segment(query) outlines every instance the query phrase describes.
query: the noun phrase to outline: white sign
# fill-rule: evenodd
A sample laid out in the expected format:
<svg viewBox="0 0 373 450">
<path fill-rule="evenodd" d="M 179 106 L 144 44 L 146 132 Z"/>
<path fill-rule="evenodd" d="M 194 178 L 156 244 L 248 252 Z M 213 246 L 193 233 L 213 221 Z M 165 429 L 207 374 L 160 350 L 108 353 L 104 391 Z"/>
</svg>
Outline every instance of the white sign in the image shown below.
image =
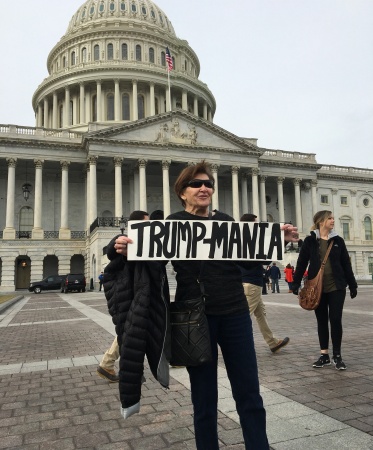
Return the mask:
<svg viewBox="0 0 373 450">
<path fill-rule="evenodd" d="M 133 239 L 133 244 L 128 245 L 128 260 L 207 260 L 211 259 L 220 260 L 274 260 L 279 261 L 283 260 L 284 242 L 284 234 L 279 223 L 218 221 L 208 220 L 177 221 L 173 220 L 161 221 L 145 221 L 129 221 L 127 230 L 129 238 Z"/>
</svg>

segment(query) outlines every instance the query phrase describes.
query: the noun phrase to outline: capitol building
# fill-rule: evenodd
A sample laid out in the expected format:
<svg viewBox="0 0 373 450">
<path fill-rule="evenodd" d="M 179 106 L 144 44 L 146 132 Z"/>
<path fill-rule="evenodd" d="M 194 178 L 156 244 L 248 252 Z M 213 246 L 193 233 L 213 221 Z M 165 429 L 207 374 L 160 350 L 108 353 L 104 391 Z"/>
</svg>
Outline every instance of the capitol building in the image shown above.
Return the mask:
<svg viewBox="0 0 373 450">
<path fill-rule="evenodd" d="M 207 84 L 199 78 L 201 61 L 185 39 L 179 38 L 165 12 L 151 0 L 86 0 L 73 15 L 65 34 L 49 53 L 47 64 L 49 74 L 36 89 L 32 99 L 35 116 L 35 127 L 0 124 L 0 292 L 27 288 L 29 284 L 52 274 L 83 273 L 96 284 L 98 275 L 107 263 L 104 248 L 108 241 L 125 226 L 125 220 L 133 209 L 151 211 L 161 208 L 166 214 L 182 209 L 172 187 L 177 176 L 184 167 L 204 159 L 211 163 L 216 182 L 213 206 L 239 219 L 243 213 L 253 212 L 263 221 L 276 222 L 290 221 L 298 227 L 302 239 L 309 233 L 313 214 L 320 209 L 331 209 L 335 217 L 335 229 L 346 241 L 357 280 L 371 280 L 373 268 L 373 170 L 320 164 L 314 154 L 262 148 L 258 139 L 244 137 L 249 131 L 245 130 L 238 136 L 214 124 L 216 101 Z M 297 245 L 288 247 L 284 262 L 296 263 Z M 173 68 L 169 72 L 167 47 L 171 55 Z"/>
</svg>

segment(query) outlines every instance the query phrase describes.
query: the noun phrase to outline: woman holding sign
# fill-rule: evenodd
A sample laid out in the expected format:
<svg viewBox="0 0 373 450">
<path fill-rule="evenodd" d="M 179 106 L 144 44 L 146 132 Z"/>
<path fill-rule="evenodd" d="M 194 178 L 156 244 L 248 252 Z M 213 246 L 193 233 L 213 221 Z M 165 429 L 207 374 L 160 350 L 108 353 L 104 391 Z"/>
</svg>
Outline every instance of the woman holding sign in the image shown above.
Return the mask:
<svg viewBox="0 0 373 450">
<path fill-rule="evenodd" d="M 187 368 L 190 378 L 192 399 L 194 410 L 194 424 L 197 450 L 219 449 L 217 428 L 218 384 L 217 378 L 218 360 L 218 345 L 221 349 L 241 423 L 246 449 L 265 450 L 269 449 L 266 433 L 266 415 L 259 389 L 258 372 L 249 309 L 243 289 L 240 270 L 237 264 L 231 261 L 211 260 L 204 263 L 201 278 L 204 284 L 206 295 L 205 311 L 208 319 L 213 357 L 213 361 L 201 366 Z M 209 167 L 204 161 L 182 171 L 175 183 L 175 191 L 185 210 L 169 215 L 168 220 L 209 220 L 209 209 L 214 191 L 214 179 Z M 172 264 L 176 273 L 177 287 L 175 297 L 176 302 L 200 297 L 199 277 L 201 261 L 174 260 Z M 234 221 L 232 217 L 219 211 L 213 211 L 213 220 L 224 221 Z"/>
</svg>

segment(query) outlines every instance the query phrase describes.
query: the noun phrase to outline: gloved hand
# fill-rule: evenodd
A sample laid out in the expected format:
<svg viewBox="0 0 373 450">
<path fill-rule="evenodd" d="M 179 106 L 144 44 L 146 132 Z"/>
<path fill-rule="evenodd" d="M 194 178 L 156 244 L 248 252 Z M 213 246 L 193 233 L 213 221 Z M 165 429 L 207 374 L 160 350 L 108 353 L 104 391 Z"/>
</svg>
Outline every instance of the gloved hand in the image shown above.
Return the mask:
<svg viewBox="0 0 373 450">
<path fill-rule="evenodd" d="M 300 285 L 298 284 L 294 284 L 293 282 L 292 286 L 292 290 L 293 294 L 297 296 L 299 292 Z"/>
<path fill-rule="evenodd" d="M 351 299 L 355 298 L 357 295 L 357 290 L 356 288 L 352 288 L 351 290 L 350 288 L 350 295 Z"/>
</svg>

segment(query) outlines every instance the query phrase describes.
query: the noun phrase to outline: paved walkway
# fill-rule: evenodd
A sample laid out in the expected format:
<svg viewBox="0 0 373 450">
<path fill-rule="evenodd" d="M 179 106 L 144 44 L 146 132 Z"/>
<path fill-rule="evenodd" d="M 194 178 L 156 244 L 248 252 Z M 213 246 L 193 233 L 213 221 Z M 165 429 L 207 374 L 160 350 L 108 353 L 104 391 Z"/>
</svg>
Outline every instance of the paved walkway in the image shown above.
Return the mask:
<svg viewBox="0 0 373 450">
<path fill-rule="evenodd" d="M 163 390 L 154 380 L 147 368 L 140 413 L 124 421 L 119 414 L 118 384 L 110 384 L 96 375 L 96 366 L 113 339 L 114 327 L 108 314 L 103 293 L 87 293 L 81 294 L 43 293 L 39 295 L 24 293 L 25 298 L 1 313 L 0 320 L 0 449 L 119 449 L 124 450 L 175 449 L 195 449 L 193 436 L 192 411 L 187 373 L 184 369 L 171 369 L 171 382 L 169 391 Z M 253 321 L 262 393 L 267 412 L 268 436 L 273 450 L 341 450 L 373 450 L 373 287 L 362 286 L 356 299 L 346 301 L 344 313 L 344 334 L 343 355 L 349 369 L 340 373 L 331 366 L 313 370 L 312 363 L 319 355 L 314 313 L 300 310 L 292 293 L 270 294 L 265 297 L 269 323 L 278 337 L 290 336 L 291 343 L 278 354 L 271 354 Z M 242 436 L 223 363 L 220 359 L 219 426 L 221 449 L 244 450 Z"/>
</svg>

